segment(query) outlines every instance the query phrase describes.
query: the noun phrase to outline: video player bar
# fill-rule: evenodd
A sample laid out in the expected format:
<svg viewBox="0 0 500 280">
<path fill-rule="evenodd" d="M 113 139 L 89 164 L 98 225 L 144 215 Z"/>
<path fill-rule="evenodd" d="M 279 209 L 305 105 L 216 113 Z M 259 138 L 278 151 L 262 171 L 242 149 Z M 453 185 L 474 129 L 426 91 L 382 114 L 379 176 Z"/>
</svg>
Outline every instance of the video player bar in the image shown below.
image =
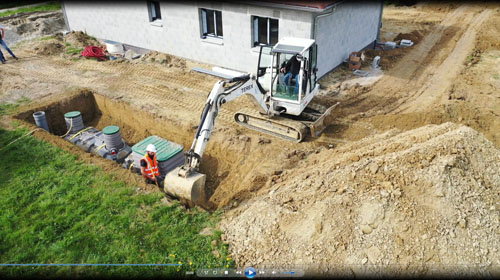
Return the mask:
<svg viewBox="0 0 500 280">
<path fill-rule="evenodd" d="M 271 277 L 304 277 L 304 270 L 300 269 L 283 269 L 257 268 L 249 267 L 244 269 L 238 269 L 204 268 L 196 270 L 196 276 L 201 277 L 244 277 L 248 278 Z"/>
</svg>

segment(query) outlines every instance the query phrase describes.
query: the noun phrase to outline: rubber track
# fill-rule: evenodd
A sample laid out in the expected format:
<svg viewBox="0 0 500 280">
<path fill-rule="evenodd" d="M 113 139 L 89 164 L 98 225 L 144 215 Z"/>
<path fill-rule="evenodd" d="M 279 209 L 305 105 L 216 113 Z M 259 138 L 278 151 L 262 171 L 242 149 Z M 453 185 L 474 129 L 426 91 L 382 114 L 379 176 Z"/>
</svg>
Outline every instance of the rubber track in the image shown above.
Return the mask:
<svg viewBox="0 0 500 280">
<path fill-rule="evenodd" d="M 250 129 L 266 133 L 276 137 L 284 139 L 289 141 L 300 142 L 303 140 L 308 130 L 307 126 L 302 123 L 297 121 L 293 121 L 282 117 L 277 117 L 269 118 L 260 114 L 260 112 L 250 109 L 246 108 L 239 111 L 234 114 L 234 120 L 239 124 Z M 298 132 L 300 136 L 300 139 L 296 139 L 271 131 L 266 130 L 261 128 L 254 127 L 245 123 L 237 122 L 237 114 L 242 114 L 248 116 L 252 118 L 257 119 L 268 121 L 279 124 L 282 126 L 290 127 L 289 128 Z"/>
</svg>

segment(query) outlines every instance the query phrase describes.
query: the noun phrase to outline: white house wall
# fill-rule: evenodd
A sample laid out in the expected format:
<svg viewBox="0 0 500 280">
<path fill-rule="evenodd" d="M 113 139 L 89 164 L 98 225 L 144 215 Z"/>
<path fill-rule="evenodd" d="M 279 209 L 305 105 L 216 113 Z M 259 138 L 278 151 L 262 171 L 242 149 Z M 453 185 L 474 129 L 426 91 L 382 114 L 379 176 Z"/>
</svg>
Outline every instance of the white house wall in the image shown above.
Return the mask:
<svg viewBox="0 0 500 280">
<path fill-rule="evenodd" d="M 382 9 L 382 1 L 345 1 L 337 6 L 331 15 L 317 19 L 316 41 L 318 45 L 318 77 L 322 76 L 343 62 L 348 57 L 351 52 L 361 50 L 377 39 Z"/>
<path fill-rule="evenodd" d="M 179 3 L 161 2 L 160 6 L 163 26 L 154 26 L 149 21 L 148 8 L 146 2 L 102 2 L 94 1 L 84 2 L 66 1 L 64 7 L 70 29 L 76 31 L 84 31 L 88 34 L 98 38 L 111 40 L 135 46 L 159 51 L 194 60 L 247 72 L 256 72 L 258 57 L 258 48 L 252 49 L 252 27 L 251 16 L 279 18 L 279 38 L 291 36 L 296 37 L 311 38 L 312 24 L 312 16 L 310 12 L 268 8 L 242 4 L 207 2 L 209 1 Z M 222 10 L 222 18 L 224 39 L 218 40 L 213 38 L 201 39 L 201 31 L 199 8 Z"/>
</svg>

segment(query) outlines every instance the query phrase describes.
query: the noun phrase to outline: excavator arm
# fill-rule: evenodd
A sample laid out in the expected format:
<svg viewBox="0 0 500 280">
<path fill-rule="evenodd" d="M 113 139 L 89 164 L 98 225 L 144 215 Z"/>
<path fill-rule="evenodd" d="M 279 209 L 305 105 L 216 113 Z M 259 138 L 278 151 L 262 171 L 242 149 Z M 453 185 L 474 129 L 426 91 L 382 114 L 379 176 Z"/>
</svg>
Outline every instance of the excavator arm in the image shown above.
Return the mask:
<svg viewBox="0 0 500 280">
<path fill-rule="evenodd" d="M 201 115 L 201 119 L 191 146 L 189 150 L 185 154 L 185 164 L 168 173 L 165 179 L 164 188 L 165 192 L 180 198 L 198 205 L 202 205 L 206 204 L 206 196 L 205 185 L 206 175 L 197 172 L 205 149 L 215 125 L 215 120 L 222 105 L 246 94 L 251 95 L 255 103 L 260 107 L 261 111 L 267 114 L 275 114 L 269 105 L 269 97 L 266 92 L 258 82 L 256 76 L 252 74 L 248 74 L 227 80 L 221 80 L 216 82 L 208 97 Z"/>
<path fill-rule="evenodd" d="M 195 136 L 190 149 L 186 154 L 186 161 L 183 167 L 186 171 L 196 170 L 198 168 L 200 161 L 215 125 L 215 121 L 221 106 L 222 105 L 235 99 L 245 94 L 251 95 L 266 114 L 270 110 L 266 99 L 266 94 L 258 83 L 255 76 L 251 74 L 238 77 L 236 77 L 230 80 L 217 81 L 209 95 L 201 116 L 201 120 L 196 132 Z M 226 88 L 225 85 L 232 83 L 232 85 Z"/>
</svg>

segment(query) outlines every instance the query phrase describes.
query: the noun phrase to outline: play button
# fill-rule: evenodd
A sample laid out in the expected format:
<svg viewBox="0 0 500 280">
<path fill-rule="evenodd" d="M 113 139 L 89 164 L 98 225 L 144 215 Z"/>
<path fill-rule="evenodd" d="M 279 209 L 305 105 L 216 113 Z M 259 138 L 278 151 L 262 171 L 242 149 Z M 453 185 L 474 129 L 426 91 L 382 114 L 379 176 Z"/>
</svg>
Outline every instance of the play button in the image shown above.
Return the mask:
<svg viewBox="0 0 500 280">
<path fill-rule="evenodd" d="M 256 271 L 253 267 L 249 267 L 245 270 L 245 274 L 247 278 L 251 278 L 255 277 L 256 273 Z"/>
</svg>

